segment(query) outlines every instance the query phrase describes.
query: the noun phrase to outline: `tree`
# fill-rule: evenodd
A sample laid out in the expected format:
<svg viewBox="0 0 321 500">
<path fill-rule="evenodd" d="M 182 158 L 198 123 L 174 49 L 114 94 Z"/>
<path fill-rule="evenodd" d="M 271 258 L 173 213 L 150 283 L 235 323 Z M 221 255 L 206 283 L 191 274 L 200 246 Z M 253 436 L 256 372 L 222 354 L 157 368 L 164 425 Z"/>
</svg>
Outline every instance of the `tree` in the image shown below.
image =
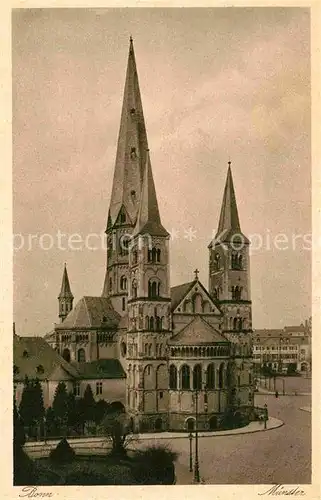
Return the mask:
<svg viewBox="0 0 321 500">
<path fill-rule="evenodd" d="M 56 389 L 54 399 L 52 405 L 53 412 L 55 419 L 59 425 L 59 426 L 63 426 L 67 424 L 68 412 L 68 398 L 66 386 L 64 382 L 59 382 L 59 383 Z"/>
<path fill-rule="evenodd" d="M 42 422 L 45 410 L 44 411 L 43 395 L 41 385 L 38 379 L 31 381 L 26 377 L 24 387 L 20 404 L 19 411 L 20 415 L 25 426 L 29 427 L 29 429 L 35 426 L 40 424 Z"/>
<path fill-rule="evenodd" d="M 111 455 L 126 455 L 126 448 L 132 440 L 133 442 L 134 436 L 132 433 L 132 426 L 129 418 L 127 414 L 118 412 L 114 412 L 106 415 L 102 422 L 102 428 L 105 435 L 112 445 Z"/>
<path fill-rule="evenodd" d="M 13 441 L 14 447 L 15 449 L 23 446 L 24 445 L 26 440 L 25 435 L 24 428 L 17 410 L 15 398 L 14 400 L 14 416 L 13 414 L 14 420 L 13 424 L 14 430 L 14 437 Z"/>
<path fill-rule="evenodd" d="M 86 387 L 83 398 L 83 402 L 84 418 L 85 422 L 95 421 L 95 410 L 96 404 L 91 387 L 89 384 Z"/>
<path fill-rule="evenodd" d="M 100 424 L 108 411 L 109 405 L 105 400 L 100 400 L 96 403 L 95 408 L 95 416 L 94 414 L 96 424 Z"/>
<path fill-rule="evenodd" d="M 26 377 L 24 382 L 24 386 L 21 398 L 19 409 L 20 416 L 22 420 L 24 425 L 28 427 L 32 425 L 33 417 L 32 419 L 33 414 L 32 403 L 32 391 L 31 384 L 29 381 L 28 377 Z"/>
<path fill-rule="evenodd" d="M 43 421 L 43 419 L 45 412 L 44 404 L 43 399 L 43 394 L 41 385 L 39 380 L 37 378 L 33 383 L 32 387 L 33 399 L 33 405 L 34 417 L 35 421 L 39 423 Z"/>
</svg>

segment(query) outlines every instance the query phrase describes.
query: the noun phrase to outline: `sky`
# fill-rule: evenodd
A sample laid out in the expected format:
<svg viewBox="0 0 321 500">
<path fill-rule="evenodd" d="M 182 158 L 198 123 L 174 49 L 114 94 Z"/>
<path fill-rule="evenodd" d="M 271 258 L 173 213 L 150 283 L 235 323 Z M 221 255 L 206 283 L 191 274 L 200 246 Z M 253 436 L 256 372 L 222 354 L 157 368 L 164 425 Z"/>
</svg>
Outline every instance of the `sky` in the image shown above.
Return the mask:
<svg viewBox="0 0 321 500">
<path fill-rule="evenodd" d="M 171 286 L 193 280 L 195 267 L 204 286 L 208 285 L 208 245 L 217 227 L 227 170 L 227 163 L 230 159 L 242 231 L 251 239 L 251 288 L 254 328 L 277 328 L 301 323 L 311 315 L 311 237 L 310 29 L 309 10 L 304 8 L 237 8 L 52 9 L 14 9 L 12 20 L 13 108 L 13 212 L 14 252 L 14 319 L 18 335 L 42 335 L 50 331 L 58 320 L 58 303 L 63 267 L 66 261 L 75 304 L 83 295 L 101 295 L 107 258 L 104 245 L 95 243 L 96 249 L 87 249 L 84 240 L 88 234 L 102 235 L 106 227 L 122 102 L 130 34 L 133 38 L 153 172 L 163 225 L 176 236 L 171 242 Z M 67 247 L 67 238 L 76 233 L 83 239 Z"/>
</svg>

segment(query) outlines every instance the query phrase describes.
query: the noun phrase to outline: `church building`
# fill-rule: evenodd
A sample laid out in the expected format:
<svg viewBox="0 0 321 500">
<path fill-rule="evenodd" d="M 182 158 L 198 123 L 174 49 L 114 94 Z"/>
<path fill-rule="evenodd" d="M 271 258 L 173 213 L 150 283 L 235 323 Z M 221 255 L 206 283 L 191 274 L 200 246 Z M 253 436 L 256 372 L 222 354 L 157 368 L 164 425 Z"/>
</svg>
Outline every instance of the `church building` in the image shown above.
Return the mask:
<svg viewBox="0 0 321 500">
<path fill-rule="evenodd" d="M 170 235 L 162 223 L 158 205 L 138 78 L 133 43 L 130 38 L 128 61 L 112 189 L 106 228 L 107 242 L 107 259 L 105 277 L 100 297 L 83 297 L 74 307 L 72 294 L 66 266 L 64 267 L 61 291 L 58 298 L 60 323 L 55 324 L 54 330 L 44 338 L 67 362 L 76 367 L 79 373 L 85 373 L 87 364 L 95 365 L 96 385 L 104 378 L 104 366 L 121 366 L 123 393 L 116 396 L 131 417 L 133 428 L 140 431 L 194 429 L 196 418 L 198 429 L 216 429 L 222 426 L 227 412 L 240 410 L 250 413 L 253 405 L 252 346 L 249 240 L 241 231 L 230 163 L 228 169 L 217 233 L 209 245 L 209 280 L 208 289 L 199 281 L 197 269 L 193 281 L 174 287 L 170 286 L 169 251 Z M 105 398 L 112 398 L 112 385 Z"/>
</svg>

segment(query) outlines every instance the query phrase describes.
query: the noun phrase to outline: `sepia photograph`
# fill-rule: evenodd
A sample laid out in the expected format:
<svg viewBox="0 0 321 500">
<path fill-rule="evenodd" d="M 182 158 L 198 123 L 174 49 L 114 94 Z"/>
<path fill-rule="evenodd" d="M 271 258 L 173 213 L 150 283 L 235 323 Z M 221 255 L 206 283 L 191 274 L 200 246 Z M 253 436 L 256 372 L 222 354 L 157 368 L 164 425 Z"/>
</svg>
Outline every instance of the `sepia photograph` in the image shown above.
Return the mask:
<svg viewBox="0 0 321 500">
<path fill-rule="evenodd" d="M 146 8 L 12 8 L 13 300 L 13 395 L 13 484 L 28 496 L 38 496 L 37 487 L 110 485 L 261 485 L 261 495 L 306 495 L 304 486 L 312 484 L 312 261 L 311 88 L 311 24 L 309 7 L 254 7 Z"/>
</svg>

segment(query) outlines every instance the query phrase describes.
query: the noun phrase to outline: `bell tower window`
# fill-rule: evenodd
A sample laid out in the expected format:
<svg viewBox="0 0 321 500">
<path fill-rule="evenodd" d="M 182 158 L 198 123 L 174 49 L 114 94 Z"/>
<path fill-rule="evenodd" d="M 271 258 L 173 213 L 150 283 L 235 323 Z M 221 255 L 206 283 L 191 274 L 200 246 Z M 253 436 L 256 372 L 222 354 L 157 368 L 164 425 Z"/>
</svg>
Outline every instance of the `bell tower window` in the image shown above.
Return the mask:
<svg viewBox="0 0 321 500">
<path fill-rule="evenodd" d="M 137 298 L 137 282 L 134 280 L 132 284 L 132 296 L 133 298 Z"/>
<path fill-rule="evenodd" d="M 137 158 L 136 149 L 135 147 L 131 147 L 131 151 L 130 156 L 131 154 L 131 159 L 133 159 L 133 160 Z"/>
<path fill-rule="evenodd" d="M 219 254 L 217 253 L 216 252 L 214 259 L 214 271 L 216 271 L 220 270 L 221 264 L 221 259 Z"/>
</svg>

